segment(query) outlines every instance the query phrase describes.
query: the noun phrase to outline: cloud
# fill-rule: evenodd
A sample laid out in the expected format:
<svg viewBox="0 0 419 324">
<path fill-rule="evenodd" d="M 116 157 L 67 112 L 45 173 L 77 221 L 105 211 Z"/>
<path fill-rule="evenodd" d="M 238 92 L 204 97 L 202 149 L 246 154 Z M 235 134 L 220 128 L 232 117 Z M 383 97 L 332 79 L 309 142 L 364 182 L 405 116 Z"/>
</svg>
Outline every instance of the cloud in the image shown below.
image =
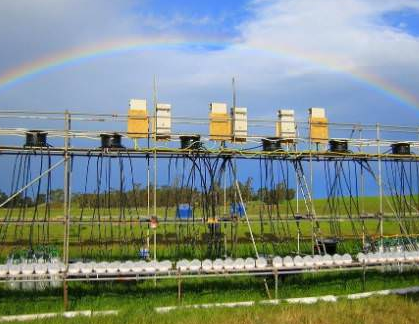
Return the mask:
<svg viewBox="0 0 419 324">
<path fill-rule="evenodd" d="M 342 71 L 368 70 L 379 75 L 381 70 L 395 70 L 401 67 L 410 67 L 419 73 L 419 64 L 416 54 L 419 50 L 419 39 L 400 29 L 384 24 L 383 15 L 408 8 L 412 10 L 419 10 L 419 2 L 411 0 L 396 1 L 356 0 L 344 0 L 340 1 L 324 0 L 313 1 L 309 0 L 280 0 L 278 1 L 255 1 L 253 7 L 255 14 L 255 19 L 243 23 L 241 27 L 243 42 L 250 46 L 278 52 L 285 52 L 298 57 L 307 58 L 320 65 L 326 65 Z M 410 90 L 415 91 L 413 85 Z"/>
<path fill-rule="evenodd" d="M 392 11 L 407 10 L 419 10 L 418 1 L 343 0 L 338 2 L 330 0 L 301 0 L 255 1 L 245 5 L 249 13 L 246 20 L 234 25 L 235 33 L 229 36 L 223 33 L 208 36 L 208 32 L 198 28 L 207 24 L 223 28 L 226 19 L 213 20 L 211 15 L 193 15 L 178 12 L 146 14 L 140 3 L 129 0 L 117 1 L 47 0 L 31 1 L 1 1 L 1 12 L 9 13 L 0 22 L 0 36 L 9 46 L 0 55 L 0 70 L 56 52 L 98 43 L 103 40 L 134 37 L 146 39 L 160 38 L 164 39 L 179 38 L 186 42 L 222 40 L 233 45 L 213 49 L 204 47 L 199 50 L 190 50 L 169 48 L 140 50 L 100 57 L 56 69 L 28 80 L 0 93 L 0 104 L 4 107 L 47 109 L 76 108 L 84 110 L 126 112 L 126 102 L 132 97 L 152 97 L 152 79 L 156 75 L 159 81 L 159 99 L 173 103 L 176 114 L 206 116 L 208 102 L 214 100 L 231 102 L 231 77 L 236 76 L 239 105 L 249 106 L 249 114 L 254 117 L 275 116 L 276 109 L 283 107 L 296 108 L 299 116 L 304 119 L 309 106 L 326 106 L 335 121 L 360 121 L 360 115 L 365 122 L 395 122 L 392 111 L 401 110 L 396 122 L 414 121 L 417 113 L 351 75 L 359 71 L 373 74 L 418 96 L 419 66 L 415 53 L 419 50 L 419 40 L 402 29 L 386 24 L 383 15 Z"/>
<path fill-rule="evenodd" d="M 180 39 L 186 42 L 225 41 L 227 46 L 191 48 L 148 48 L 95 57 L 52 69 L 16 84 L 0 92 L 0 109 L 62 110 L 69 109 L 73 111 L 126 113 L 129 98 L 147 98 L 151 103 L 153 76 L 158 77 L 158 100 L 172 103 L 175 116 L 207 117 L 209 101 L 232 102 L 231 77 L 236 77 L 238 105 L 248 107 L 250 118 L 265 118 L 273 121 L 279 108 L 295 108 L 299 120 L 306 120 L 308 106 L 324 106 L 332 122 L 349 122 L 407 124 L 417 124 L 418 111 L 410 108 L 362 80 L 353 77 L 353 73 L 363 72 L 374 75 L 419 97 L 419 62 L 417 58 L 419 39 L 407 29 L 391 25 L 383 18 L 386 14 L 403 10 L 419 10 L 418 1 L 362 0 L 257 0 L 245 5 L 248 11 L 246 20 L 229 21 L 231 16 L 219 16 L 218 20 L 209 14 L 194 15 L 187 12 L 155 13 L 147 14 L 142 1 L 125 0 L 115 1 L 91 0 L 2 0 L 0 4 L 0 74 L 23 63 L 72 49 L 92 46 L 103 41 L 135 37 L 139 39 Z M 88 127 L 124 131 L 125 123 L 113 123 L 109 125 L 74 122 L 73 126 L 78 129 Z M 35 127 L 33 122 L 2 120 L 0 126 Z M 252 127 L 251 134 L 274 134 L 273 128 Z M 62 127 L 61 122 L 35 125 L 41 129 Z M 224 33 L 226 28 L 234 29 L 233 33 Z M 175 130 L 187 127 L 176 124 Z"/>
</svg>

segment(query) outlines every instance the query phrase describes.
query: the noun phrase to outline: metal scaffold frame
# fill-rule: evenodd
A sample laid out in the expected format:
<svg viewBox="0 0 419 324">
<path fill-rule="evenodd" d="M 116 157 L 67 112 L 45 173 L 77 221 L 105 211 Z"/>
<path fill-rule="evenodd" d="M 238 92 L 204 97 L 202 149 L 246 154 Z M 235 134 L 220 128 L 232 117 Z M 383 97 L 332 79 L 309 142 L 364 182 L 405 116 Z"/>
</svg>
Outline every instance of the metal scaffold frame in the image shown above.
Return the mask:
<svg viewBox="0 0 419 324">
<path fill-rule="evenodd" d="M 347 267 L 327 268 L 299 268 L 280 271 L 271 267 L 262 270 L 246 271 L 234 273 L 224 272 L 186 274 L 170 271 L 163 275 L 141 276 L 131 274 L 107 277 L 93 276 L 76 276 L 68 274 L 70 255 L 70 230 L 72 225 L 93 224 L 132 224 L 149 223 L 153 217 L 161 224 L 182 224 L 179 220 L 160 220 L 157 214 L 158 159 L 184 158 L 191 155 L 214 159 L 222 158 L 237 161 L 245 160 L 270 159 L 289 162 L 295 168 L 297 193 L 302 198 L 307 211 L 308 218 L 282 219 L 276 220 L 280 222 L 311 223 L 311 244 L 312 256 L 326 249 L 323 242 L 319 224 L 323 222 L 344 222 L 349 220 L 345 217 L 339 216 L 318 218 L 314 206 L 313 165 L 318 162 L 350 161 L 361 165 L 361 192 L 363 193 L 364 175 L 369 172 L 377 184 L 379 199 L 379 212 L 374 217 L 379 223 L 379 238 L 383 247 L 385 220 L 400 218 L 397 211 L 392 208 L 392 215 L 385 215 L 384 203 L 391 205 L 384 193 L 386 186 L 383 182 L 383 163 L 397 161 L 419 163 L 419 154 L 414 154 L 419 148 L 419 131 L 417 127 L 389 125 L 365 125 L 345 123 L 328 123 L 329 128 L 338 132 L 350 132 L 352 136 L 336 138 L 358 151 L 334 152 L 317 144 L 313 149 L 312 138 L 307 134 L 313 122 L 296 121 L 296 132 L 297 136 L 291 145 L 272 151 L 261 150 L 255 143 L 268 139 L 270 135 L 257 133 L 245 136 L 244 143 L 233 143 L 227 147 L 228 140 L 214 145 L 209 133 L 200 133 L 200 147 L 179 148 L 174 146 L 183 135 L 197 135 L 194 133 L 174 132 L 162 143 L 157 137 L 157 97 L 156 92 L 153 101 L 154 111 L 152 116 L 148 116 L 149 124 L 148 133 L 146 138 L 147 146 L 139 147 L 136 139 L 133 148 L 104 149 L 86 143 L 99 140 L 102 134 L 111 134 L 118 133 L 125 141 L 131 138 L 126 131 L 112 129 L 106 130 L 74 129 L 71 124 L 86 122 L 92 123 L 115 124 L 126 123 L 132 116 L 121 114 L 95 114 L 71 112 L 37 112 L 4 110 L 0 112 L 0 120 L 12 120 L 64 122 L 64 129 L 52 128 L 43 129 L 51 139 L 64 140 L 62 145 L 48 147 L 48 155 L 63 158 L 20 188 L 0 204 L 0 209 L 21 193 L 60 166 L 64 165 L 63 178 L 64 199 L 63 204 L 63 217 L 46 222 L 51 223 L 62 224 L 64 228 L 63 237 L 63 261 L 65 268 L 59 278 L 63 281 L 65 309 L 68 305 L 68 282 L 74 281 L 131 280 L 177 278 L 180 286 L 181 278 L 247 275 L 274 275 L 277 283 L 278 274 L 320 271 L 363 270 L 380 266 L 354 263 Z M 147 215 L 145 220 L 113 220 L 102 215 L 102 219 L 94 221 L 74 220 L 71 214 L 72 188 L 72 165 L 74 157 L 105 157 L 147 159 Z M 0 145 L 0 155 L 43 155 L 45 148 L 36 146 Z M 207 125 L 209 120 L 203 118 L 183 117 L 172 117 L 173 124 L 191 127 Z M 408 141 L 413 154 L 396 154 L 382 149 L 404 141 L 398 137 L 407 135 Z M 30 129 L 0 127 L 0 138 L 24 137 Z M 254 129 L 275 127 L 272 120 L 255 119 L 248 121 L 248 125 Z M 252 230 L 252 224 L 259 221 L 249 218 L 244 207 L 245 221 L 249 231 L 256 257 L 259 255 Z M 34 221 L 6 219 L 0 221 L 0 225 L 7 223 L 16 225 L 41 224 L 47 221 Z M 232 168 L 239 202 L 245 206 L 235 168 Z M 153 227 L 153 260 L 157 262 L 157 230 Z M 410 240 L 419 233 L 408 233 L 400 219 L 400 231 Z M 378 170 L 376 175 L 371 169 L 363 167 L 363 163 L 376 162 Z M 309 239 L 298 231 L 298 255 L 300 251 L 300 240 Z M 37 281 L 41 278 L 19 278 L 17 275 L 16 280 L 25 281 Z M 307 163 L 310 171 L 308 178 L 301 163 Z M 228 224 L 234 221 L 227 219 L 219 219 L 220 224 Z M 150 178 L 150 158 L 153 159 L 153 174 Z M 384 137 L 382 133 L 398 135 L 392 138 Z M 358 218 L 349 221 L 364 223 L 364 219 Z M 419 219 L 419 213 L 415 214 L 409 220 Z M 364 247 L 365 234 L 363 229 L 362 238 Z M 297 215 L 299 214 L 298 199 L 297 195 Z M 359 135 L 358 139 L 353 136 L 356 131 Z M 226 202 L 224 202 L 224 215 L 226 212 Z M 373 134 L 369 137 L 363 137 L 368 133 Z M 204 219 L 199 221 L 205 225 Z"/>
</svg>

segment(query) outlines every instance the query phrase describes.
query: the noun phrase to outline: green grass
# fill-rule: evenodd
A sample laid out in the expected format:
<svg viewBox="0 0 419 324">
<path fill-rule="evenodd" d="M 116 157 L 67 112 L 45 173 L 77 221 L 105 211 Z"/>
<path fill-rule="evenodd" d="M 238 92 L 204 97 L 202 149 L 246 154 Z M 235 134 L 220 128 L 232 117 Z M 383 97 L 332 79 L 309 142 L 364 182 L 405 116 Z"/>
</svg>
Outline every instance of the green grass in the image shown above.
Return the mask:
<svg viewBox="0 0 419 324">
<path fill-rule="evenodd" d="M 82 257 L 98 259 L 111 259 L 115 258 L 124 259 L 136 257 L 139 248 L 146 245 L 149 230 L 147 222 L 131 226 L 120 224 L 104 224 L 100 226 L 87 224 L 80 226 L 73 224 L 70 229 L 70 258 L 78 258 Z M 296 240 L 298 229 L 297 225 L 293 220 L 290 207 L 285 203 L 280 205 L 280 218 L 291 221 L 283 223 L 276 222 L 278 216 L 275 207 L 272 213 L 272 222 L 268 219 L 266 206 L 264 206 L 264 222 L 259 222 L 259 213 L 262 206 L 259 202 L 253 201 L 247 203 L 247 209 L 251 219 L 258 220 L 252 224 L 252 230 L 256 240 L 259 251 L 264 254 L 285 254 L 297 250 L 297 244 Z M 217 252 L 208 251 L 207 246 L 206 234 L 208 230 L 206 224 L 198 223 L 180 226 L 160 224 L 157 230 L 157 258 L 177 259 L 182 257 L 193 258 L 201 258 L 217 256 Z M 64 229 L 64 224 L 52 224 L 48 227 L 49 233 L 46 238 L 47 227 L 24 225 L 26 226 L 9 225 L 6 232 L 2 232 L 5 241 L 11 242 L 0 247 L 0 260 L 4 260 L 11 251 L 27 246 L 31 231 L 33 244 L 43 244 L 43 242 L 54 245 L 61 251 Z M 348 217 L 347 221 L 339 223 L 337 228 L 333 222 L 333 231 L 330 222 L 320 222 L 320 230 L 323 237 L 333 236 L 346 237 L 346 241 L 339 244 L 339 251 L 344 252 L 355 253 L 359 251 L 361 234 L 364 230 L 367 236 L 374 238 L 379 236 L 379 219 L 368 219 L 363 222 L 351 222 Z M 235 256 L 246 256 L 253 253 L 250 243 L 250 234 L 246 223 L 242 219 L 235 229 L 232 225 L 222 225 L 222 233 L 226 235 L 227 247 L 227 254 Z M 301 248 L 303 253 L 311 253 L 311 239 L 312 225 L 310 221 L 301 221 L 299 227 L 302 239 Z M 376 214 L 379 209 L 379 197 L 364 197 L 359 200 L 366 214 Z M 401 233 L 399 224 L 395 219 L 384 221 L 384 235 L 397 235 Z M 326 199 L 318 199 L 314 201 L 315 208 L 320 219 L 328 213 Z M 23 217 L 28 220 L 32 219 L 34 208 L 27 208 L 25 215 L 19 214 L 19 209 L 12 210 L 11 219 L 17 219 Z M 163 219 L 166 213 L 169 219 L 174 219 L 175 209 L 159 207 L 157 211 L 159 218 Z M 101 209 L 102 218 L 106 215 L 112 215 L 113 219 L 119 219 L 119 209 Z M 50 210 L 52 219 L 62 219 L 62 208 L 56 206 Z M 80 219 L 81 209 L 74 205 L 71 212 L 73 221 Z M 85 209 L 83 219 L 89 221 L 93 218 L 93 210 Z M 126 210 L 125 219 L 137 218 L 136 210 Z M 419 222 L 410 220 L 411 232 L 419 232 Z M 40 206 L 38 212 L 38 218 L 43 218 L 46 206 Z M 138 213 L 143 216 L 147 214 L 146 208 L 139 208 Z M 6 216 L 7 209 L 0 209 L 0 219 Z M 299 201 L 300 211 L 305 210 L 303 202 Z M 388 205 L 384 204 L 384 213 L 390 212 Z M 237 236 L 237 244 L 233 244 L 234 232 Z M 297 202 L 293 200 L 291 204 L 295 211 Z M 224 239 L 222 239 L 222 250 L 220 255 L 224 254 Z M 341 205 L 339 212 L 346 214 Z M 358 235 L 353 240 L 354 229 Z M 224 207 L 220 206 L 218 210 L 222 213 Z M 110 243 L 111 237 L 117 242 Z M 199 218 L 200 210 L 196 210 Z M 90 241 L 97 242 L 92 245 Z M 343 199 L 348 203 L 348 198 Z"/>
<path fill-rule="evenodd" d="M 168 314 L 158 314 L 133 307 L 122 311 L 120 315 L 116 316 L 86 318 L 80 317 L 69 319 L 59 318 L 48 320 L 33 321 L 29 323 L 63 323 L 70 324 L 75 323 L 110 324 L 153 323 L 166 324 L 200 324 L 204 323 L 215 324 L 225 323 L 230 324 L 292 324 L 296 323 L 307 324 L 317 323 L 322 324 L 340 323 L 345 324 L 361 323 L 370 324 L 398 324 L 417 323 L 417 315 L 419 311 L 418 295 L 408 297 L 398 296 L 375 297 L 367 300 L 347 301 L 341 301 L 337 303 L 321 303 L 313 305 L 295 305 L 261 306 L 231 309 L 222 308 L 218 309 L 184 310 L 175 311 Z"/>
<path fill-rule="evenodd" d="M 359 197 L 358 200 L 360 211 L 370 214 L 376 214 L 379 210 L 379 196 L 366 196 L 364 197 Z M 280 212 L 283 215 L 287 214 L 291 215 L 291 209 L 296 212 L 298 203 L 300 213 L 306 213 L 306 209 L 303 199 L 298 200 L 294 199 L 289 202 L 283 202 L 279 204 Z M 314 208 L 319 216 L 329 214 L 327 199 L 314 199 Z M 250 201 L 246 203 L 246 209 L 249 215 L 255 217 L 259 214 L 262 204 L 258 201 Z M 170 218 L 175 216 L 176 211 L 175 207 L 157 207 L 157 215 L 163 218 L 165 214 Z M 126 214 L 128 218 L 130 213 L 134 216 L 138 215 L 147 216 L 147 207 L 139 207 L 137 208 L 126 208 Z M 346 197 L 339 199 L 339 207 L 337 210 L 339 214 L 345 215 L 346 211 L 344 207 L 344 202 L 348 207 L 350 204 L 350 199 Z M 119 216 L 120 211 L 119 208 L 111 208 L 109 209 L 104 206 L 100 208 L 103 215 L 108 215 Z M 63 210 L 60 206 L 55 206 L 50 209 L 51 217 L 56 219 L 63 216 Z M 384 197 L 383 210 L 384 213 L 391 213 L 392 211 L 386 200 L 392 201 L 390 196 Z M 78 206 L 74 204 L 71 208 L 72 215 L 77 218 L 81 215 L 82 209 Z M 45 204 L 38 207 L 38 214 L 43 216 L 45 211 Z M 91 213 L 92 209 L 85 208 L 83 212 L 88 220 Z M 202 217 L 202 212 L 200 208 L 196 208 L 195 213 L 196 217 Z M 2 217 L 7 213 L 7 208 L 0 208 L 0 217 Z M 27 213 L 32 214 L 34 209 L 32 206 L 26 209 Z M 222 214 L 224 211 L 224 206 L 220 205 L 217 210 Z M 17 217 L 19 209 L 17 207 L 14 212 L 14 216 Z M 229 211 L 229 207 L 230 203 L 228 201 L 227 206 L 227 214 Z M 153 205 L 151 202 L 151 213 L 153 213 Z M 352 208 L 355 208 L 352 202 Z"/>
<path fill-rule="evenodd" d="M 203 310 L 181 310 L 168 314 L 157 314 L 152 310 L 155 306 L 177 305 L 177 285 L 175 280 L 158 280 L 155 288 L 153 281 L 141 282 L 113 282 L 69 283 L 70 310 L 103 310 L 116 309 L 121 312 L 117 317 L 64 319 L 58 318 L 46 322 L 51 323 L 247 323 L 416 323 L 419 295 L 404 297 L 391 296 L 358 301 L 341 301 L 334 304 L 300 305 L 258 306 L 250 308 Z M 356 271 L 352 272 L 295 275 L 282 277 L 278 298 L 304 297 L 332 294 L 339 295 L 374 290 L 419 285 L 419 277 L 416 270 L 402 272 L 368 272 L 365 288 L 362 282 L 362 274 Z M 120 225 L 95 227 L 82 225 L 80 234 L 76 225 L 71 226 L 70 258 L 115 259 L 133 259 L 140 247 L 146 243 L 147 224 L 132 227 Z M 261 278 L 240 277 L 232 279 L 188 279 L 183 282 L 183 295 L 182 304 L 241 301 L 268 299 Z M 217 257 L 208 252 L 204 236 L 207 225 L 190 225 L 179 228 L 173 225 L 160 225 L 157 230 L 157 258 L 162 259 L 196 258 Z M 2 285 L 0 289 L 0 315 L 63 311 L 62 288 L 43 291 L 13 291 Z M 283 225 L 265 219 L 263 223 L 255 222 L 252 229 L 256 239 L 258 250 L 261 254 L 289 254 L 297 249 L 297 226 L 293 221 Z M 243 222 L 237 226 L 238 245 L 234 250 L 233 257 L 244 257 L 254 254 L 247 225 Z M 350 252 L 354 253 L 360 249 L 360 240 L 349 238 L 353 233 L 352 225 L 349 221 L 340 224 L 341 234 L 349 237 L 338 245 L 338 253 Z M 11 241 L 17 238 L 28 239 L 31 226 L 9 226 L 5 239 Z M 306 239 L 301 242 L 301 253 L 311 253 L 311 222 L 301 222 L 300 231 Z M 49 242 L 61 250 L 64 227 L 60 224 L 50 226 Z M 378 197 L 364 197 L 363 204 L 366 213 L 375 214 L 378 210 Z M 399 224 L 395 221 L 384 221 L 384 235 L 400 234 Z M 17 242 L 13 245 L 0 247 L 0 258 L 4 259 L 11 250 L 27 246 L 27 242 Z M 136 237 L 137 243 L 104 243 L 109 237 L 112 228 L 114 238 Z M 365 220 L 366 233 L 378 234 L 378 219 Z M 320 218 L 327 214 L 325 199 L 315 200 L 315 207 Z M 260 203 L 251 202 L 246 205 L 251 218 L 258 218 Z M 231 225 L 222 226 L 222 230 L 227 236 L 227 253 L 232 254 Z M 333 235 L 328 222 L 322 222 L 321 229 L 323 236 Z M 62 208 L 53 208 L 50 216 L 56 220 L 62 217 Z M 33 226 L 34 241 L 44 233 L 42 227 Z M 98 241 L 100 234 L 102 241 L 89 247 L 87 241 L 91 238 Z M 71 210 L 74 218 L 79 219 L 80 210 L 76 207 Z M 180 240 L 189 239 L 189 244 L 176 244 L 176 232 Z M 273 296 L 273 279 L 268 277 L 268 283 Z M 112 217 L 119 217 L 119 210 L 111 209 Z M 89 220 L 92 216 L 92 211 L 86 210 L 85 219 Z M 158 208 L 159 218 L 163 217 L 166 209 Z M 28 209 L 25 218 L 30 219 L 34 210 Z M 286 215 L 287 208 L 282 204 L 281 209 L 282 216 Z M 292 238 L 286 240 L 277 240 L 284 237 L 287 232 Z M 5 209 L 0 209 L 0 219 L 5 216 Z M 362 232 L 361 223 L 355 225 L 358 232 Z M 13 218 L 18 218 L 18 210 L 13 210 Z M 175 209 L 169 209 L 168 214 L 173 217 Z M 139 213 L 146 216 L 146 209 L 142 208 Z M 292 201 L 292 207 L 296 208 L 296 201 Z M 300 201 L 300 211 L 305 207 Z M 42 216 L 44 211 L 41 206 L 39 211 Z M 288 208 L 288 217 L 292 217 Z M 389 212 L 388 205 L 384 211 Z"/>
<path fill-rule="evenodd" d="M 340 322 L 337 311 L 352 314 L 360 320 L 364 317 L 373 324 L 373 313 L 383 319 L 383 323 L 397 323 L 381 316 L 382 307 L 385 305 L 401 316 L 399 320 L 403 322 L 411 312 L 419 310 L 415 300 L 419 296 L 374 298 L 360 301 L 342 301 L 336 304 L 320 304 L 312 306 L 281 305 L 273 307 L 261 306 L 249 308 L 201 310 L 181 310 L 168 314 L 157 314 L 152 310 L 158 306 L 177 305 L 177 286 L 175 280 L 160 280 L 155 287 L 153 282 L 127 283 L 71 283 L 69 288 L 70 304 L 71 310 L 106 310 L 115 309 L 121 312 L 115 317 L 87 319 L 79 318 L 72 320 L 55 319 L 46 321 L 50 323 L 72 322 L 83 323 L 152 323 L 201 323 L 205 322 L 234 323 L 258 323 L 262 320 L 268 323 L 283 323 L 287 318 L 300 321 L 312 319 L 314 323 L 333 323 Z M 362 287 L 361 272 L 310 274 L 288 276 L 281 278 L 278 298 L 317 296 L 329 294 L 344 295 L 357 292 L 392 288 L 419 285 L 419 278 L 416 271 L 386 273 L 371 271 L 366 274 L 366 287 Z M 195 279 L 185 280 L 183 284 L 183 299 L 181 304 L 193 304 L 267 299 L 261 278 L 236 278 L 234 279 Z M 0 293 L 0 315 L 52 312 L 63 311 L 61 289 L 35 292 L 12 291 L 1 288 Z M 336 312 L 332 317 L 319 316 L 316 310 L 329 311 Z M 273 295 L 273 279 L 268 277 L 268 284 Z M 361 313 L 368 309 L 368 314 Z"/>
</svg>

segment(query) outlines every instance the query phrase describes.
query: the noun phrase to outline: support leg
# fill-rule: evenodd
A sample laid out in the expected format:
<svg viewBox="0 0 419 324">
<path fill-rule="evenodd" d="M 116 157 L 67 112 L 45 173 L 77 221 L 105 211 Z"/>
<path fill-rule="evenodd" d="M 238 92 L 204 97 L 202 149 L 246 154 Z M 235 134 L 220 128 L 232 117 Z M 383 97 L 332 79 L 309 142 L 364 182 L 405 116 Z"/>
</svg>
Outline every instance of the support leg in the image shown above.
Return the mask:
<svg viewBox="0 0 419 324">
<path fill-rule="evenodd" d="M 363 266 L 362 275 L 362 290 L 365 291 L 366 289 L 366 271 L 365 266 Z"/>
<path fill-rule="evenodd" d="M 67 280 L 64 279 L 63 284 L 63 297 L 64 307 L 64 311 L 68 311 L 69 307 L 68 298 L 68 284 Z"/>
<path fill-rule="evenodd" d="M 181 283 L 182 285 L 180 273 L 178 276 L 177 282 L 178 280 L 178 303 L 181 303 L 182 295 L 182 288 Z"/>
<path fill-rule="evenodd" d="M 268 282 L 267 284 L 267 280 L 268 279 L 264 278 L 264 285 L 267 295 L 268 299 L 271 299 L 271 295 L 269 289 Z"/>
</svg>

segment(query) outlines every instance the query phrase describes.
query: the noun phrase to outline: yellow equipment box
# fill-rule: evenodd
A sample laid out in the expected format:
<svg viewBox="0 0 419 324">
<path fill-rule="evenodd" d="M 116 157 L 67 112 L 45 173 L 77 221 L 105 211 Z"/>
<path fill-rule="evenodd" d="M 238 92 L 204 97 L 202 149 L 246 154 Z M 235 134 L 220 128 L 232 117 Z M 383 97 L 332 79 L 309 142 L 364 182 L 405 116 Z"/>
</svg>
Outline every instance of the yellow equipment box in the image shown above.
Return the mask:
<svg viewBox="0 0 419 324">
<path fill-rule="evenodd" d="M 328 119 L 324 117 L 311 117 L 309 121 L 310 123 L 310 138 L 312 143 L 327 144 L 328 142 L 329 135 L 328 132 Z"/>
<path fill-rule="evenodd" d="M 210 125 L 209 134 L 211 140 L 220 141 L 224 141 L 231 140 L 231 122 L 228 114 L 227 113 L 227 105 L 224 103 L 210 103 Z"/>
<path fill-rule="evenodd" d="M 128 124 L 127 135 L 132 138 L 147 138 L 149 131 L 149 122 L 146 105 L 146 100 L 130 99 L 130 108 L 128 114 Z"/>
</svg>

